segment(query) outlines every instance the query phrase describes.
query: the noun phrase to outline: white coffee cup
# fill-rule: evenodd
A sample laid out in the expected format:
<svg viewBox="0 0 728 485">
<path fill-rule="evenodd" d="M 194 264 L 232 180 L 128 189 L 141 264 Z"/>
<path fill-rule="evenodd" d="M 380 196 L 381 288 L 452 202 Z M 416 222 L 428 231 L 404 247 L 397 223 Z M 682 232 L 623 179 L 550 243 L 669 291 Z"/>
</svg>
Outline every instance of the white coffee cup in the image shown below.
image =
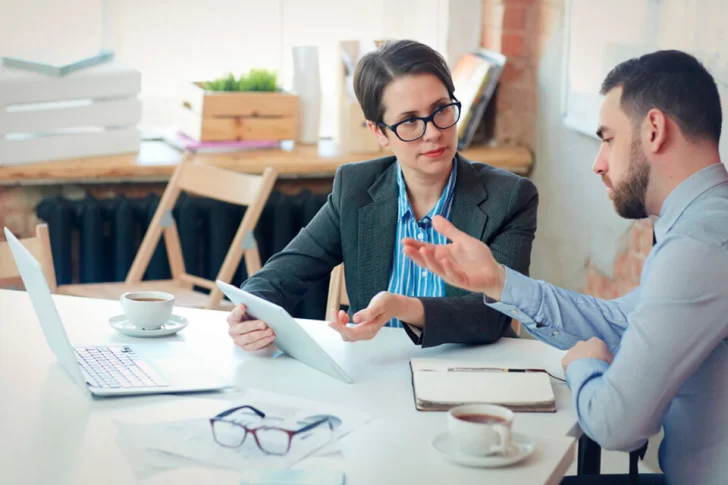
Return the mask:
<svg viewBox="0 0 728 485">
<path fill-rule="evenodd" d="M 121 296 L 120 301 L 124 312 L 128 320 L 135 328 L 145 330 L 152 330 L 159 329 L 169 318 L 172 314 L 175 298 L 173 294 L 157 291 L 135 291 L 125 293 Z"/>
<path fill-rule="evenodd" d="M 510 410 L 501 406 L 485 404 L 470 404 L 455 407 L 450 409 L 447 416 L 448 429 L 453 448 L 457 452 L 472 455 L 483 456 L 497 454 L 507 454 L 511 446 L 512 440 L 511 428 L 515 414 Z"/>
</svg>

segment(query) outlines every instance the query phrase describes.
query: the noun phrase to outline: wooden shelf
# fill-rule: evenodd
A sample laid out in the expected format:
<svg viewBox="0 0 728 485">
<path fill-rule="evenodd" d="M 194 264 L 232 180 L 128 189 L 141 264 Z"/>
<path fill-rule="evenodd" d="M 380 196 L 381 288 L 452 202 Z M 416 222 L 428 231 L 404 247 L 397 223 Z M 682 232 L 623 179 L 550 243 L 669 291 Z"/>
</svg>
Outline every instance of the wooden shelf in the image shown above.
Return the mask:
<svg viewBox="0 0 728 485">
<path fill-rule="evenodd" d="M 167 180 L 175 169 L 181 153 L 161 142 L 143 142 L 141 152 L 124 155 L 82 158 L 4 167 L 0 166 L 0 185 L 22 185 L 77 183 L 99 183 L 157 181 Z M 312 178 L 331 177 L 339 166 L 346 163 L 368 160 L 386 155 L 386 153 L 339 153 L 331 142 L 323 141 L 317 145 L 299 145 L 289 150 L 281 149 L 271 149 L 232 153 L 210 154 L 197 154 L 196 159 L 214 166 L 251 173 L 261 173 L 268 165 L 277 168 L 282 178 Z M 481 146 L 459 152 L 470 160 L 484 163 L 526 176 L 532 167 L 532 156 L 529 150 L 519 147 L 497 147 Z"/>
</svg>

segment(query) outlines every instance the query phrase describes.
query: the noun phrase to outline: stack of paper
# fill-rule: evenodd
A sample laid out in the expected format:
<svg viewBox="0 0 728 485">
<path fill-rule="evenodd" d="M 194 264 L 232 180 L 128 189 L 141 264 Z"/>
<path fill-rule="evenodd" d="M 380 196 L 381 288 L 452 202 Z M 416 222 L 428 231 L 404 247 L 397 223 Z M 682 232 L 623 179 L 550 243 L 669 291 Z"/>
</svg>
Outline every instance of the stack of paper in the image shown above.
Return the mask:
<svg viewBox="0 0 728 485">
<path fill-rule="evenodd" d="M 258 390 L 249 390 L 244 395 L 229 402 L 221 402 L 216 410 L 192 419 L 155 422 L 116 422 L 123 442 L 133 449 L 131 455 L 144 454 L 144 460 L 158 468 L 170 466 L 214 466 L 241 471 L 245 470 L 289 467 L 315 453 L 319 455 L 325 451 L 330 452 L 334 443 L 342 436 L 363 425 L 371 419 L 371 415 L 296 398 Z M 313 416 L 327 415 L 336 417 L 339 425 L 333 432 L 328 427 L 323 425 L 292 441 L 289 453 L 282 455 L 273 455 L 262 452 L 250 435 L 241 446 L 236 448 L 223 447 L 214 440 L 209 419 L 221 411 L 243 405 L 251 405 L 266 413 L 267 417 L 280 418 L 282 427 L 287 428 L 283 423 L 294 422 Z"/>
</svg>

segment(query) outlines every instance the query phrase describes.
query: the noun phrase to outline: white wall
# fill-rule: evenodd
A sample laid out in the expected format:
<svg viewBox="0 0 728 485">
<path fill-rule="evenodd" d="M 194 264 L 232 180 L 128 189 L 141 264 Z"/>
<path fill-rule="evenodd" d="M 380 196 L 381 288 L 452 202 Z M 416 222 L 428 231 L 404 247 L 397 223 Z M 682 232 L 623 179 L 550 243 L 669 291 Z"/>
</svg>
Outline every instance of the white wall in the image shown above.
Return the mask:
<svg viewBox="0 0 728 485">
<path fill-rule="evenodd" d="M 539 189 L 540 197 L 538 228 L 533 251 L 531 272 L 533 276 L 569 289 L 581 289 L 585 282 L 585 265 L 589 258 L 604 272 L 611 274 L 614 259 L 618 251 L 620 238 L 631 224 L 617 216 L 599 177 L 590 170 L 599 147 L 598 140 L 576 132 L 564 126 L 561 117 L 561 89 L 564 21 L 560 15 L 545 46 L 538 70 L 538 113 L 534 149 L 534 168 L 531 178 Z"/>
<path fill-rule="evenodd" d="M 482 29 L 482 0 L 448 0 L 446 10 L 447 20 L 445 28 L 447 32 L 445 49 L 443 53 L 445 55 L 451 70 L 453 69 L 462 55 L 466 53 L 471 52 L 480 46 Z"/>
</svg>

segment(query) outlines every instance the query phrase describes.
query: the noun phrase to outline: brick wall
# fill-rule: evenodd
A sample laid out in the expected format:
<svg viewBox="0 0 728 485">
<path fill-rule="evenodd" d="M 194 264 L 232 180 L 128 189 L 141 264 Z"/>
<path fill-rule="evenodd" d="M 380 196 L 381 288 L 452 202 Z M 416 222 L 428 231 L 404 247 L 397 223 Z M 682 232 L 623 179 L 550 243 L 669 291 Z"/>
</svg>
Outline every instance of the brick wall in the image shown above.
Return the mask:
<svg viewBox="0 0 728 485">
<path fill-rule="evenodd" d="M 495 138 L 499 143 L 519 145 L 532 148 L 534 143 L 534 134 L 537 109 L 538 84 L 537 79 L 538 64 L 543 47 L 554 26 L 556 20 L 563 10 L 563 0 L 483 0 L 482 47 L 502 52 L 507 58 L 506 66 L 503 72 L 496 97 Z"/>
<path fill-rule="evenodd" d="M 634 223 L 626 234 L 621 237 L 621 248 L 615 260 L 613 271 L 613 276 L 606 275 L 589 262 L 586 267 L 586 287 L 581 290 L 585 293 L 600 298 L 610 299 L 622 296 L 639 286 L 641 272 L 644 262 L 652 247 L 653 228 L 650 220 L 646 219 Z"/>
</svg>

